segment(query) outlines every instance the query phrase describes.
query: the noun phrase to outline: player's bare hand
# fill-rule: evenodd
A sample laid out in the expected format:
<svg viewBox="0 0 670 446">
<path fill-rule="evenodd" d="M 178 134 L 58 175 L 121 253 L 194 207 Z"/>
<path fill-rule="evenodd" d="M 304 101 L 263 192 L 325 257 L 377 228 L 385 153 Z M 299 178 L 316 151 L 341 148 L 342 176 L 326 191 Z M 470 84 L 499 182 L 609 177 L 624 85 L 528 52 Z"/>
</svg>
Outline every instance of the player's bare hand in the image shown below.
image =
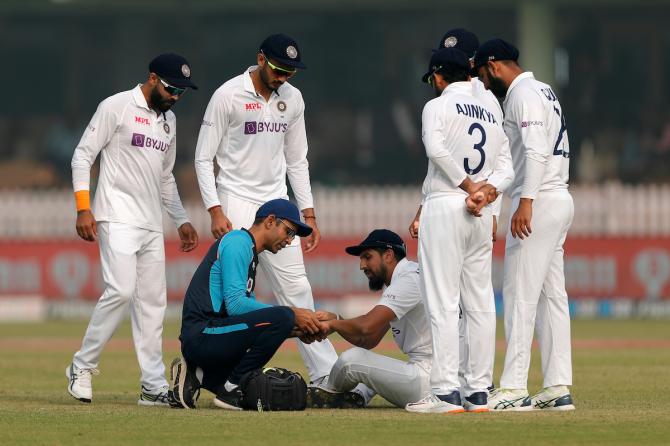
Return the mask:
<svg viewBox="0 0 670 446">
<path fill-rule="evenodd" d="M 493 218 L 492 227 L 492 241 L 495 242 L 497 241 L 497 218 L 494 214 Z"/>
<path fill-rule="evenodd" d="M 289 338 L 299 337 L 298 338 L 305 336 L 305 333 L 301 330 L 298 328 L 294 326 L 289 336 Z"/>
<path fill-rule="evenodd" d="M 419 222 L 422 209 L 422 206 L 419 206 L 419 207 L 416 214 L 414 219 L 411 223 L 409 227 L 409 232 L 411 237 L 414 238 L 418 238 L 419 228 Z"/>
<path fill-rule="evenodd" d="M 523 240 L 524 238 L 529 237 L 532 232 L 531 226 L 532 212 L 532 199 L 525 198 L 521 198 L 517 209 L 513 215 L 511 221 L 510 229 L 513 237 L 518 237 Z"/>
<path fill-rule="evenodd" d="M 337 320 L 338 318 L 337 314 L 330 312 L 322 310 L 319 310 L 314 313 L 319 321 L 322 321 Z"/>
<path fill-rule="evenodd" d="M 181 243 L 179 251 L 183 252 L 190 252 L 198 246 L 198 235 L 194 227 L 190 223 L 186 222 L 178 228 L 178 232 L 180 239 Z"/>
<path fill-rule="evenodd" d="M 320 242 L 321 238 L 320 232 L 317 226 L 316 218 L 305 218 L 305 223 L 312 228 L 312 233 L 307 237 L 303 238 L 303 249 L 304 253 L 309 253 L 316 249 Z"/>
<path fill-rule="evenodd" d="M 295 325 L 303 332 L 307 335 L 316 335 L 322 331 L 322 324 L 317 318 L 314 312 L 310 310 L 306 309 L 298 308 L 291 307 L 295 315 Z"/>
<path fill-rule="evenodd" d="M 233 229 L 232 224 L 222 211 L 221 206 L 215 206 L 208 210 L 210 214 L 211 220 L 211 232 L 214 238 L 218 239 Z"/>
<path fill-rule="evenodd" d="M 92 242 L 96 240 L 97 236 L 97 224 L 92 212 L 89 208 L 88 210 L 83 210 L 78 212 L 77 216 L 76 225 L 76 230 L 78 235 L 83 239 Z"/>
<path fill-rule="evenodd" d="M 475 185 L 481 185 L 479 189 L 469 195 L 466 199 L 466 207 L 469 213 L 474 216 L 479 217 L 481 216 L 481 209 L 485 206 L 493 202 L 497 197 L 497 191 L 495 187 L 489 184 L 480 184 L 483 182 L 475 183 Z"/>
</svg>

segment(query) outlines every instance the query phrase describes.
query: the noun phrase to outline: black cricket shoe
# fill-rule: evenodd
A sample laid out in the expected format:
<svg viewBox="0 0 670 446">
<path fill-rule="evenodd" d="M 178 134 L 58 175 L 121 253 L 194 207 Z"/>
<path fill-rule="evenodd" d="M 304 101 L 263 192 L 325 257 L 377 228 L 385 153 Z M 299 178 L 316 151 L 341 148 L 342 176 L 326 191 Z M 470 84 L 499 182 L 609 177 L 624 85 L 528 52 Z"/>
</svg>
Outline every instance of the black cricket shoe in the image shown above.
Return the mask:
<svg viewBox="0 0 670 446">
<path fill-rule="evenodd" d="M 189 367 L 185 359 L 180 357 L 174 359 L 171 364 L 170 372 L 171 384 L 169 391 L 169 402 L 171 407 L 179 408 L 192 409 L 196 407 L 195 404 L 200 394 L 200 383 L 197 378 L 194 367 Z"/>
<path fill-rule="evenodd" d="M 213 401 L 216 406 L 223 409 L 230 410 L 243 410 L 242 405 L 242 401 L 243 395 L 238 385 L 233 390 L 229 391 L 224 388 L 226 387 L 222 385 L 219 391 Z"/>
<path fill-rule="evenodd" d="M 365 408 L 365 401 L 363 396 L 355 392 L 347 392 L 339 393 L 329 391 L 320 387 L 311 386 L 307 388 L 306 400 L 306 404 L 308 408 L 354 409 Z"/>
</svg>

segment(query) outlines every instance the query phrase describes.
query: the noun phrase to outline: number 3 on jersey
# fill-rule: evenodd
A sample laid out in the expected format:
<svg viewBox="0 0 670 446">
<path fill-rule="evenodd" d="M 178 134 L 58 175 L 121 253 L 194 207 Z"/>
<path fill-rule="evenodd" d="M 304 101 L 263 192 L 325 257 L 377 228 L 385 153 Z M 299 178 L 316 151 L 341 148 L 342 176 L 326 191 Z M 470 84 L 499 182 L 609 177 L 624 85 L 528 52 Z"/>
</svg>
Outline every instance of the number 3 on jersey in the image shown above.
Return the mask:
<svg viewBox="0 0 670 446">
<path fill-rule="evenodd" d="M 464 158 L 464 169 L 468 175 L 472 175 L 476 174 L 481 171 L 484 165 L 486 155 L 483 147 L 486 141 L 486 134 L 484 129 L 481 124 L 477 123 L 473 123 L 468 130 L 468 135 L 473 135 L 474 130 L 479 130 L 481 135 L 481 139 L 479 143 L 474 144 L 473 148 L 480 153 L 480 161 L 478 165 L 474 168 L 470 168 L 469 158 Z"/>
</svg>

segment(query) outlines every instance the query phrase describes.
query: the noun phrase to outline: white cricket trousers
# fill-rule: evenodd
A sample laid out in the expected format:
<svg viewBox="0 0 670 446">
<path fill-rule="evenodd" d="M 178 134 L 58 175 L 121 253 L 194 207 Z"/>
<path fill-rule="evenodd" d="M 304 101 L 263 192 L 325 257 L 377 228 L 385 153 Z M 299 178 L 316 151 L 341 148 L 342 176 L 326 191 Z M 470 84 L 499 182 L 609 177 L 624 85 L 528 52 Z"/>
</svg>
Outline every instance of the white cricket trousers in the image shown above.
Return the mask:
<svg viewBox="0 0 670 446">
<path fill-rule="evenodd" d="M 574 215 L 573 199 L 567 190 L 540 192 L 534 201 L 531 225 L 532 233 L 524 241 L 507 234 L 505 251 L 503 292 L 505 332 L 507 345 L 504 368 L 500 384 L 501 388 L 518 389 L 527 389 L 527 383 L 534 327 L 536 328 L 545 387 L 560 385 L 572 386 L 572 370 L 569 308 L 564 276 L 563 245 Z M 512 198 L 511 215 L 518 209 L 519 196 Z"/>
<path fill-rule="evenodd" d="M 422 289 L 431 328 L 433 351 L 433 361 L 430 380 L 432 392 L 437 395 L 445 395 L 460 389 L 465 397 L 477 392 L 486 392 L 492 380 L 495 346 L 495 307 L 491 274 L 492 252 L 492 217 L 490 207 L 483 208 L 481 217 L 474 217 L 467 213 L 464 195 L 446 195 L 428 196 L 424 203 L 420 220 L 419 237 L 419 259 Z M 459 301 L 463 310 L 463 353 L 459 351 Z M 461 365 L 464 385 L 459 382 L 459 361 L 464 352 L 467 360 Z"/>
<path fill-rule="evenodd" d="M 396 406 L 404 408 L 407 403 L 418 401 L 430 393 L 430 380 L 429 373 L 422 366 L 381 355 L 359 347 L 354 347 L 342 353 L 333 368 L 328 379 L 328 387 L 338 392 L 346 392 L 356 388 L 359 384 L 363 384 Z M 370 392 L 367 396 L 364 387 L 362 392 L 368 401 L 374 394 Z"/>
<path fill-rule="evenodd" d="M 299 236 L 295 238 L 291 244 L 276 254 L 266 251 L 259 254 L 259 264 L 268 281 L 277 301 L 281 305 L 314 310 L 314 301 L 311 287 L 307 278 Z M 310 344 L 305 344 L 296 339 L 299 351 L 306 366 L 312 382 L 329 374 L 331 369 L 337 358 L 337 353 L 328 339 Z M 219 196 L 223 212 L 231 222 L 234 229 L 250 228 L 254 221 L 259 205 L 219 191 Z"/>
<path fill-rule="evenodd" d="M 167 385 L 162 357 L 162 339 L 163 323 L 166 306 L 165 254 L 163 234 L 121 223 L 105 222 L 98 222 L 97 226 L 101 260 L 101 267 L 105 290 L 94 309 L 80 349 L 74 356 L 73 362 L 76 367 L 85 369 L 97 368 L 102 351 L 124 317 L 124 312 L 129 303 L 134 344 L 141 371 L 141 384 L 148 390 L 156 390 Z"/>
</svg>

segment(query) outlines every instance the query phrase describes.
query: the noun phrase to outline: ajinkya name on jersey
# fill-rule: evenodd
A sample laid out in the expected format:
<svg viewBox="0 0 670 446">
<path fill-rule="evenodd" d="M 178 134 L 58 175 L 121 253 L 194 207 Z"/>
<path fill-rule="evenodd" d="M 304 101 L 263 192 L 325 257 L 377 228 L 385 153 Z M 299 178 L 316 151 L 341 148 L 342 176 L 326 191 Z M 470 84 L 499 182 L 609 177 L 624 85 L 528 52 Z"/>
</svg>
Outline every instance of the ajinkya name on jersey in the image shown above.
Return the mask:
<svg viewBox="0 0 670 446">
<path fill-rule="evenodd" d="M 265 132 L 268 133 L 284 133 L 287 131 L 288 123 L 267 122 L 259 121 L 248 121 L 244 123 L 244 134 L 250 135 L 251 134 L 256 134 Z"/>
<path fill-rule="evenodd" d="M 456 108 L 457 114 L 461 114 L 470 117 L 489 122 L 497 125 L 494 115 L 487 110 L 483 107 L 478 105 L 470 104 L 462 104 L 456 103 Z"/>
<path fill-rule="evenodd" d="M 132 134 L 131 146 L 152 148 L 159 151 L 164 152 L 168 149 L 169 145 L 168 143 L 154 138 L 149 137 L 143 134 L 137 133 Z"/>
</svg>

